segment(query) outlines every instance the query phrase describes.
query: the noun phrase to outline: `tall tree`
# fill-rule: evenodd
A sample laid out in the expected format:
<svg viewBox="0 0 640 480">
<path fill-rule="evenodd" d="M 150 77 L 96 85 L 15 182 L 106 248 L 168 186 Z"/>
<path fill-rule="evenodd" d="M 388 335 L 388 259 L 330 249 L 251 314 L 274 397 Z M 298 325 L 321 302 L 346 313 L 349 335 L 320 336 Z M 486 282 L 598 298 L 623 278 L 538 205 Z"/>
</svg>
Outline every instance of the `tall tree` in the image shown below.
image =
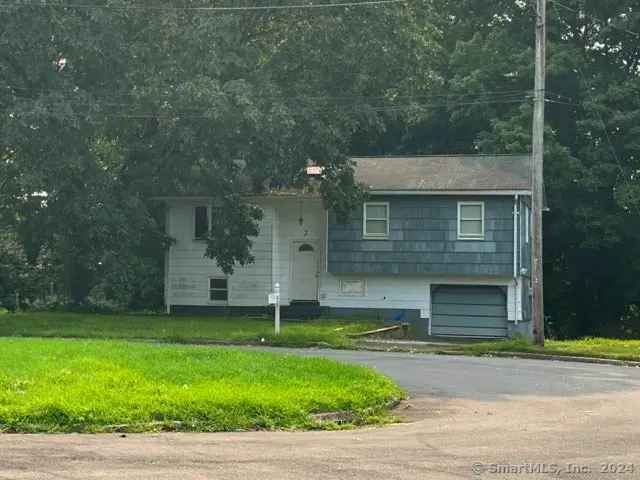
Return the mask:
<svg viewBox="0 0 640 480">
<path fill-rule="evenodd" d="M 67 292 L 75 302 L 82 302 L 104 274 L 105 264 L 123 265 L 114 258 L 127 258 L 146 237 L 162 235 L 150 198 L 165 194 L 200 193 L 212 196 L 225 214 L 216 216 L 206 252 L 226 271 L 251 261 L 250 237 L 256 234 L 260 212 L 246 202 L 245 194 L 280 186 L 301 186 L 307 179 L 300 173 L 310 160 L 326 168 L 322 191 L 326 203 L 345 216 L 361 198 L 348 160 L 352 135 L 364 126 L 384 129 L 382 112 L 398 97 L 427 91 L 433 80 L 428 52 L 437 50 L 437 31 L 426 21 L 429 4 L 364 6 L 334 8 L 216 11 L 199 10 L 209 2 L 192 2 L 184 8 L 164 1 L 144 6 L 118 2 L 3 6 L 0 36 L 2 123 L 0 127 L 0 147 L 12 168 L 7 174 L 8 193 L 3 202 L 24 243 L 29 243 L 33 259 L 46 248 L 62 267 Z M 247 7 L 259 5 L 254 2 L 242 2 Z M 273 0 L 274 7 L 288 2 Z"/>
</svg>

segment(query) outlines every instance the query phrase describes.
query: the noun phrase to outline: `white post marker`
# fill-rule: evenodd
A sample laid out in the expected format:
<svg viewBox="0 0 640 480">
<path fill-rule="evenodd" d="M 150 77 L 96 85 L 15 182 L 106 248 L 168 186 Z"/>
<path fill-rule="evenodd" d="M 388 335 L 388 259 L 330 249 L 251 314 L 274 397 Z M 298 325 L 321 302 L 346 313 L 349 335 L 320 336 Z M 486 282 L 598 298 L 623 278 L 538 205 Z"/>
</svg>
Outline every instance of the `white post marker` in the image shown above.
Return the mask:
<svg viewBox="0 0 640 480">
<path fill-rule="evenodd" d="M 280 283 L 276 282 L 274 287 L 275 299 L 275 334 L 278 335 L 280 334 Z"/>
</svg>

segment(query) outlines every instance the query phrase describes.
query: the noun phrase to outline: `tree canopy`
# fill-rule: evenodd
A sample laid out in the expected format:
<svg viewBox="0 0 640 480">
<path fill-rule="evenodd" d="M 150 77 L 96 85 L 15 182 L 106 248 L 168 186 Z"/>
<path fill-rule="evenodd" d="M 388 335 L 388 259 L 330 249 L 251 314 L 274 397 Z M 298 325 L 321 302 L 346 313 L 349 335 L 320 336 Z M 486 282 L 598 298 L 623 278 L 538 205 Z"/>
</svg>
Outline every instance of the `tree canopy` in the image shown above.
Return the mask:
<svg viewBox="0 0 640 480">
<path fill-rule="evenodd" d="M 62 0 L 45 4 L 15 2 L 0 6 L 0 222 L 29 264 L 45 266 L 71 300 L 81 303 L 96 288 L 134 308 L 160 302 L 163 250 L 170 240 L 164 237 L 162 209 L 153 197 L 190 192 L 207 193 L 227 212 L 213 224 L 207 251 L 226 272 L 251 261 L 250 240 L 261 213 L 246 202 L 244 194 L 281 186 L 299 186 L 307 180 L 300 173 L 309 161 L 325 166 L 326 177 L 321 188 L 326 205 L 345 217 L 362 199 L 348 159 L 351 154 L 404 153 L 522 153 L 530 150 L 535 12 L 527 0 L 411 0 L 396 3 L 315 8 L 251 9 L 264 4 L 246 0 L 217 4 L 246 10 L 201 10 L 212 6 L 207 1 L 138 3 L 98 0 L 67 3 Z M 566 336 L 633 331 L 640 295 L 640 135 L 640 12 L 634 0 L 550 0 L 545 180 L 551 212 L 546 216 L 545 255 L 547 312 L 553 333 Z M 292 5 L 286 0 L 269 0 L 271 6 Z"/>
</svg>

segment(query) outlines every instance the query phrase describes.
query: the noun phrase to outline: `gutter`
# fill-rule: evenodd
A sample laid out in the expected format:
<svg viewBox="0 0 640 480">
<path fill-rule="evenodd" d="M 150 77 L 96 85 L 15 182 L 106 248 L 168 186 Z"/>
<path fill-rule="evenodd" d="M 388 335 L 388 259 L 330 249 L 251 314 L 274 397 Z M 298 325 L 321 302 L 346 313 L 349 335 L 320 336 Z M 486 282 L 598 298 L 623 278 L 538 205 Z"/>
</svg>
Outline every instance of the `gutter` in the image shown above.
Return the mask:
<svg viewBox="0 0 640 480">
<path fill-rule="evenodd" d="M 377 189 L 369 187 L 365 189 L 369 195 L 414 196 L 511 196 L 516 195 L 527 196 L 531 196 L 531 191 L 523 189 L 493 190 L 472 189 L 468 190 L 421 190 L 411 189 L 407 190 L 401 189 Z M 321 195 L 314 193 L 286 190 L 288 191 L 276 191 L 260 193 L 253 193 L 247 192 L 243 196 L 250 199 L 265 198 L 281 198 L 285 199 L 294 198 L 299 198 L 320 199 Z M 199 202 L 212 200 L 213 196 L 158 196 L 150 197 L 151 200 L 160 201 L 195 201 Z"/>
<path fill-rule="evenodd" d="M 508 190 L 484 190 L 480 189 L 460 190 L 421 190 L 381 189 L 377 189 L 369 187 L 366 192 L 372 195 L 437 195 L 474 196 L 478 195 L 487 196 L 504 196 L 521 195 L 526 196 L 532 193 L 528 190 L 516 190 L 512 189 Z"/>
</svg>

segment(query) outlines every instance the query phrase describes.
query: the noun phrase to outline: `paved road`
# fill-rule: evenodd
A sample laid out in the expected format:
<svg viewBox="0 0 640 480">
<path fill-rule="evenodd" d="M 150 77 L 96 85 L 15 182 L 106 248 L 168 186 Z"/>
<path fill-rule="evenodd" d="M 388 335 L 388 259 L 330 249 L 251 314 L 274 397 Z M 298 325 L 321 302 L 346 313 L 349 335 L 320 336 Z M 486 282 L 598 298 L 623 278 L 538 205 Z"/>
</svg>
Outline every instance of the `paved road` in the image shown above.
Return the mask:
<svg viewBox="0 0 640 480">
<path fill-rule="evenodd" d="M 619 479 L 640 478 L 640 369 L 543 361 L 337 351 L 303 351 L 303 355 L 313 354 L 366 364 L 392 376 L 411 393 L 412 399 L 400 409 L 408 423 L 386 427 L 337 432 L 268 432 L 205 434 L 115 435 L 0 435 L 0 479 L 94 479 L 115 478 L 138 479 L 344 479 L 474 479 L 532 478 Z M 627 473 L 602 473 L 602 464 L 613 464 Z M 551 473 L 529 474 L 527 469 L 542 469 Z M 497 469 L 521 473 L 492 474 Z M 570 468 L 575 473 L 555 472 Z"/>
</svg>

